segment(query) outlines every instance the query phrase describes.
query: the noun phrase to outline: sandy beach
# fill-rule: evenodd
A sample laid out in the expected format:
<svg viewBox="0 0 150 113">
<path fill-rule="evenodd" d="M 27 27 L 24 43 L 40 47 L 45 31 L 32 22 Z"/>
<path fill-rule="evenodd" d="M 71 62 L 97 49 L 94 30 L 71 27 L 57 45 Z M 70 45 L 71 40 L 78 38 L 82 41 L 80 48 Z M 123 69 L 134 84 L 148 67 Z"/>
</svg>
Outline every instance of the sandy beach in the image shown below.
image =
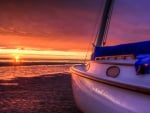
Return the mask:
<svg viewBox="0 0 150 113">
<path fill-rule="evenodd" d="M 13 80 L 0 80 L 0 113 L 79 113 L 79 112 L 75 104 L 73 97 L 71 85 L 71 77 L 69 74 L 61 73 L 57 73 L 59 74 L 54 74 L 44 75 L 36 77 L 18 77 Z"/>
</svg>

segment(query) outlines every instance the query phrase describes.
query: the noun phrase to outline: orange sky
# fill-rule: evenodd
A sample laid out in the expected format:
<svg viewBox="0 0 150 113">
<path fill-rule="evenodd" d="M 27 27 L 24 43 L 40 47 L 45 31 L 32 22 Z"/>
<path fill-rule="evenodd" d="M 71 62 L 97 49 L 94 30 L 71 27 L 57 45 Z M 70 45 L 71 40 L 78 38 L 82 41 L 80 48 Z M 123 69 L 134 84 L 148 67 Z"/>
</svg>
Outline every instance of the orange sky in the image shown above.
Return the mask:
<svg viewBox="0 0 150 113">
<path fill-rule="evenodd" d="M 101 11 L 102 11 L 105 0 L 0 0 L 0 58 L 7 57 L 12 57 L 18 53 L 21 57 L 29 58 L 62 59 L 84 59 L 87 51 L 90 43 L 90 51 L 92 48 L 92 44 L 97 33 L 99 26 Z M 150 6 L 150 0 L 145 0 L 141 3 L 140 1 L 134 0 L 116 0 L 114 6 L 109 29 L 107 37 L 108 37 L 107 45 L 114 45 L 122 43 L 126 43 L 145 40 L 149 40 L 150 33 L 149 25 L 150 27 L 150 18 L 149 14 Z"/>
<path fill-rule="evenodd" d="M 3 58 L 9 58 L 19 56 L 22 58 L 34 58 L 38 59 L 36 58 L 43 59 L 79 59 L 79 58 L 83 59 L 85 55 L 85 52 L 75 51 L 66 51 L 50 50 L 34 50 L 28 49 L 24 50 L 17 48 L 19 49 L 0 49 L 1 56 L 3 56 Z"/>
<path fill-rule="evenodd" d="M 97 26 L 94 25 L 99 22 L 98 17 L 103 4 L 104 0 L 98 1 L 100 0 L 85 0 L 87 1 L 81 0 L 56 0 L 58 1 L 52 0 L 1 0 L 0 3 L 0 57 L 8 57 L 13 54 L 17 54 L 15 49 L 20 48 L 19 52 L 21 52 L 22 56 L 26 57 L 53 58 L 78 59 L 82 59 L 85 57 L 87 49 L 88 49 L 89 43 L 92 43 L 91 39 L 96 33 Z"/>
</svg>

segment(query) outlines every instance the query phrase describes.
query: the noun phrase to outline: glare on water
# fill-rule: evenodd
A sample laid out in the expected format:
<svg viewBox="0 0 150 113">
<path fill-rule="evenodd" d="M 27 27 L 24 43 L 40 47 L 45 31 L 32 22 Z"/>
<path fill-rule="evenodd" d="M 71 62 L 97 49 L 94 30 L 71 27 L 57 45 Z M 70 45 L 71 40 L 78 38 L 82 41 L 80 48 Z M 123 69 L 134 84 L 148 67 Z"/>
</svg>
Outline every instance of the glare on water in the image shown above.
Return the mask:
<svg viewBox="0 0 150 113">
<path fill-rule="evenodd" d="M 0 80 L 9 80 L 14 79 L 18 77 L 33 77 L 40 76 L 48 74 L 59 73 L 61 73 L 69 71 L 69 69 L 70 65 L 34 65 L 32 66 L 8 66 L 0 67 Z"/>
</svg>

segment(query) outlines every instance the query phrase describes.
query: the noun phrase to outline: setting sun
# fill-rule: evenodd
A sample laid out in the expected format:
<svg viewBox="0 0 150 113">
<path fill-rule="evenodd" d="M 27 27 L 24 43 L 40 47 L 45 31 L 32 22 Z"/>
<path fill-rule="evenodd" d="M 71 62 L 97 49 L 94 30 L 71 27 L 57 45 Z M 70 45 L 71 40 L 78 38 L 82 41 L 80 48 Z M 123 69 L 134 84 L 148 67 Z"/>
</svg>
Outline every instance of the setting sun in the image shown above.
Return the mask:
<svg viewBox="0 0 150 113">
<path fill-rule="evenodd" d="M 32 58 L 47 59 L 84 59 L 85 57 L 86 52 L 82 51 L 67 51 L 51 50 L 36 50 L 30 49 L 32 50 L 28 49 L 21 50 L 17 49 L 5 49 L 1 48 L 3 49 L 0 48 L 0 53 L 5 55 L 4 56 L 4 57 L 8 57 L 12 56 L 11 58 L 13 57 L 14 59 L 18 59 L 19 62 L 21 56 L 22 59 L 27 58 Z"/>
<path fill-rule="evenodd" d="M 15 63 L 19 63 L 20 61 L 20 56 L 18 55 L 13 56 L 15 57 Z"/>
</svg>

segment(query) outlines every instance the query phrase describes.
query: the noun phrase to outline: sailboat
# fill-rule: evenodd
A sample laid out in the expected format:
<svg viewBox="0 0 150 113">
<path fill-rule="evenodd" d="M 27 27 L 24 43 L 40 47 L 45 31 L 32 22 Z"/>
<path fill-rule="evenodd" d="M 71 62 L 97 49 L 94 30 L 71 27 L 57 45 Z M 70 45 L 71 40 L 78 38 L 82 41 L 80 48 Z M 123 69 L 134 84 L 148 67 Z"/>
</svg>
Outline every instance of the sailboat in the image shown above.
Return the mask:
<svg viewBox="0 0 150 113">
<path fill-rule="evenodd" d="M 86 62 L 85 64 L 79 65 L 75 65 L 69 69 L 72 74 L 72 85 L 74 98 L 77 105 L 81 112 L 86 113 L 150 113 L 150 40 L 141 40 L 137 42 L 127 43 L 109 46 L 104 46 L 103 43 L 106 31 L 107 32 L 110 21 L 110 15 L 112 15 L 112 11 L 115 7 L 114 5 L 117 0 L 106 0 L 105 3 L 102 16 L 98 38 L 93 50 L 90 61 Z M 118 0 L 119 2 L 126 1 L 130 2 L 130 0 Z M 139 1 L 143 2 L 143 0 Z"/>
</svg>

